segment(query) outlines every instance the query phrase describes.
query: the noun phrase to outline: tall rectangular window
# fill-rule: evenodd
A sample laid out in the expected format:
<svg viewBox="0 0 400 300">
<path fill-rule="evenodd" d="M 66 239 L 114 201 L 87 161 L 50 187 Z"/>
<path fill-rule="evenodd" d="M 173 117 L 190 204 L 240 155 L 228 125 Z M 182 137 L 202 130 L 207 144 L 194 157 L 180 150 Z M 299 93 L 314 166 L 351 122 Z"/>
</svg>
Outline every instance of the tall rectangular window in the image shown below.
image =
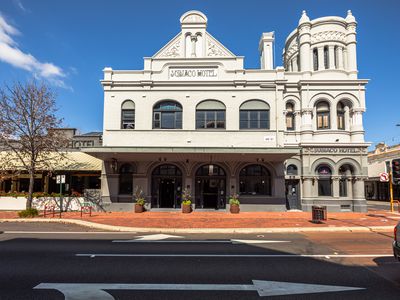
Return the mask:
<svg viewBox="0 0 400 300">
<path fill-rule="evenodd" d="M 269 110 L 240 110 L 240 129 L 269 129 Z"/>
<path fill-rule="evenodd" d="M 122 114 L 121 119 L 122 122 L 121 127 L 124 129 L 134 129 L 135 127 L 135 110 L 122 110 Z"/>
<path fill-rule="evenodd" d="M 224 129 L 225 127 L 225 110 L 197 110 L 196 113 L 196 128 L 199 129 Z"/>
</svg>

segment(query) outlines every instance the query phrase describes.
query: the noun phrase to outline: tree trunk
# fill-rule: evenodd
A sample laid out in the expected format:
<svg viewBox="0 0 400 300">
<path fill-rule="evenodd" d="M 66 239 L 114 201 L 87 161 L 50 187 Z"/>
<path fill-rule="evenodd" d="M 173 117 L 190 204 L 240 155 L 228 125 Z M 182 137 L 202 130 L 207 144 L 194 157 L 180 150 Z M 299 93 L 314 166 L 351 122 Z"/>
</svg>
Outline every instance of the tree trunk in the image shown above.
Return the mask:
<svg viewBox="0 0 400 300">
<path fill-rule="evenodd" d="M 28 196 L 26 205 L 26 209 L 31 209 L 32 207 L 32 200 L 34 184 L 34 174 L 33 170 L 30 170 L 29 175 L 29 185 Z"/>
</svg>

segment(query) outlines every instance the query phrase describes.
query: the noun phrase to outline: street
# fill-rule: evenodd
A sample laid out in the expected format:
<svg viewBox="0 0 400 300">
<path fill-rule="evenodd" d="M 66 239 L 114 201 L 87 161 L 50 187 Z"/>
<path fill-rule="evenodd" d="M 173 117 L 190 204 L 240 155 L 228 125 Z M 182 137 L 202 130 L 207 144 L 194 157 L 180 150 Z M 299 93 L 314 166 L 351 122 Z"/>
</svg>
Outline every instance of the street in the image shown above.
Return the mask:
<svg viewBox="0 0 400 300">
<path fill-rule="evenodd" d="M 392 232 L 332 232 L 241 234 L 172 234 L 89 232 L 83 227 L 58 224 L 25 224 L 3 223 L 1 227 L 4 233 L 0 234 L 0 299 L 237 299 L 258 299 L 274 295 L 278 299 L 356 299 L 398 299 L 400 292 L 400 263 L 393 260 L 391 246 Z"/>
</svg>

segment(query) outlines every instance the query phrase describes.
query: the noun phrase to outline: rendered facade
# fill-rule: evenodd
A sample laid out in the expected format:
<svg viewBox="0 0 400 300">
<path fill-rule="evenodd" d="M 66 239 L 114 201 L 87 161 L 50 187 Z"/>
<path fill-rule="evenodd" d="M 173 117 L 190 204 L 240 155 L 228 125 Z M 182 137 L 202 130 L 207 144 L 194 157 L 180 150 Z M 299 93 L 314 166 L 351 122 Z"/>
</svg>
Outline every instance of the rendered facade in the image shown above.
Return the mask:
<svg viewBox="0 0 400 300">
<path fill-rule="evenodd" d="M 329 211 L 367 211 L 363 185 L 367 175 L 367 148 L 369 144 L 365 143 L 362 116 L 365 109 L 365 86 L 368 81 L 357 78 L 356 37 L 356 20 L 349 10 L 347 17 L 325 17 L 312 20 L 303 12 L 298 25 L 288 37 L 283 52 L 283 66 L 274 67 L 274 32 L 262 33 L 259 46 L 260 69 L 244 69 L 244 57 L 236 56 L 207 32 L 207 17 L 199 11 L 189 11 L 180 18 L 181 31 L 155 55 L 144 58 L 144 70 L 114 70 L 108 67 L 104 69 L 104 78 L 101 82 L 104 89 L 104 116 L 103 147 L 86 148 L 85 152 L 103 160 L 102 181 L 102 205 L 109 210 L 131 210 L 133 205 L 132 194 L 136 186 L 142 187 L 152 210 L 163 209 L 179 209 L 181 191 L 186 188 L 191 192 L 195 209 L 227 209 L 229 196 L 238 192 L 242 211 L 283 211 L 289 209 L 310 210 L 314 204 L 326 205 Z"/>
</svg>

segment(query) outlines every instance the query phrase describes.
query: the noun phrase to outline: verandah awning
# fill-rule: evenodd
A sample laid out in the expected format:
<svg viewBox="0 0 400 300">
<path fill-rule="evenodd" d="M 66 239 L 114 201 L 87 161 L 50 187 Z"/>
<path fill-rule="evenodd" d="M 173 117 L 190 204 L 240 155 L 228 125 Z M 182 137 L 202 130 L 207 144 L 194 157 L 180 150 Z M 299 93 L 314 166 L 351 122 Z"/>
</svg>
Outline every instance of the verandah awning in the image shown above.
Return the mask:
<svg viewBox="0 0 400 300">
<path fill-rule="evenodd" d="M 214 160 L 234 160 L 263 159 L 266 161 L 282 161 L 300 153 L 301 148 L 297 147 L 273 148 L 219 147 L 98 147 L 96 148 L 87 148 L 82 151 L 97 158 L 104 160 L 116 159 L 127 160 L 133 159 L 142 160 L 155 160 L 162 158 L 181 160 L 189 159 L 202 161 L 203 160 L 210 160 L 210 156 Z"/>
</svg>

